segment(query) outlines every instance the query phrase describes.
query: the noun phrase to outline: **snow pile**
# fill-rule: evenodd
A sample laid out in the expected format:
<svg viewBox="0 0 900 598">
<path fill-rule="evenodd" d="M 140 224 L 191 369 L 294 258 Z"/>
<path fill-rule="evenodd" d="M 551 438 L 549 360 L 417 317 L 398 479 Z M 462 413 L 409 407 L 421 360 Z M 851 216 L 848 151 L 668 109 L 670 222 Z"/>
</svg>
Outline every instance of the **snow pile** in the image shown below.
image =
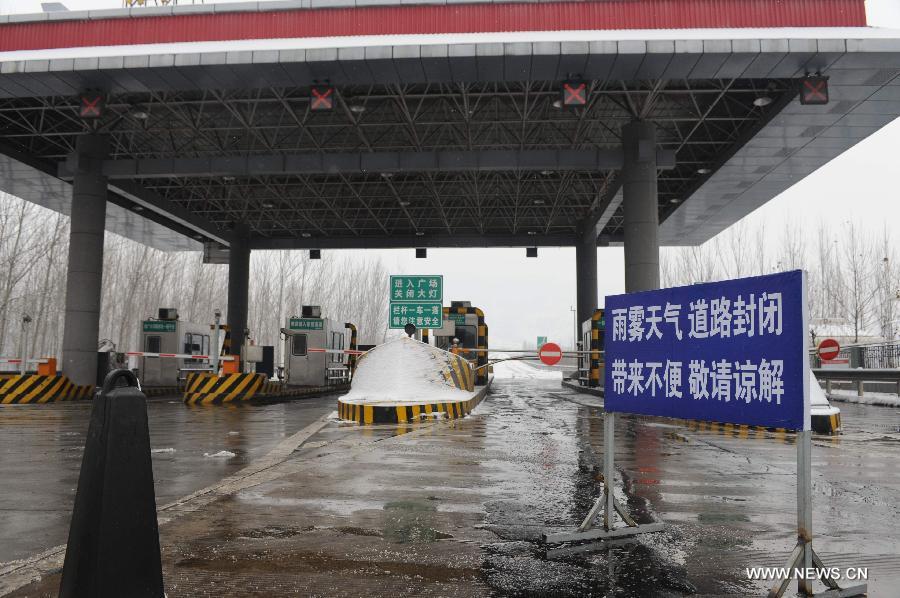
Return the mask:
<svg viewBox="0 0 900 598">
<path fill-rule="evenodd" d="M 458 389 L 443 377 L 442 372 L 449 366 L 447 362 L 454 357 L 447 352 L 408 337 L 398 337 L 378 346 L 366 353 L 360 361 L 351 383 L 351 390 L 340 401 L 347 403 L 386 404 L 392 405 L 419 404 L 425 402 L 449 402 L 464 401 L 471 398 L 471 393 Z"/>
<path fill-rule="evenodd" d="M 839 409 L 830 405 L 824 392 L 814 374 L 810 371 L 810 407 L 811 415 L 830 415 L 837 414 L 841 411 Z"/>
</svg>

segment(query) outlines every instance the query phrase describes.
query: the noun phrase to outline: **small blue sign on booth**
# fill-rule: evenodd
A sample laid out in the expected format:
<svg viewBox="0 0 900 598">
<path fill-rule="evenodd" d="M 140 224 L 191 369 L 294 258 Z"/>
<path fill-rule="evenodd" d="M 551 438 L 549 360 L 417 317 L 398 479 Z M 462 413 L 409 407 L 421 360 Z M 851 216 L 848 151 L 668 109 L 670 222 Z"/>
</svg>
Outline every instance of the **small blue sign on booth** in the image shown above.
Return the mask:
<svg viewBox="0 0 900 598">
<path fill-rule="evenodd" d="M 807 302 L 805 273 L 800 270 L 776 274 L 606 297 L 607 334 L 605 340 L 605 409 L 609 411 L 800 430 L 810 430 Z"/>
</svg>

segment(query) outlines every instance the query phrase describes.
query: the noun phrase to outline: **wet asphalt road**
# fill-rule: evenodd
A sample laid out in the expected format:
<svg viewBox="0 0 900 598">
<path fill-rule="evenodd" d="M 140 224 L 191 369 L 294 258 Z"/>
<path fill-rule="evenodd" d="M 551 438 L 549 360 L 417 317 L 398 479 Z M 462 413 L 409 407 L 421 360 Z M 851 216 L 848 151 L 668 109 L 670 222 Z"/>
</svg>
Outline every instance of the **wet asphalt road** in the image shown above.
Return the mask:
<svg viewBox="0 0 900 598">
<path fill-rule="evenodd" d="M 496 379 L 491 395 L 467 419 L 433 424 L 362 427 L 332 422 L 260 481 L 248 482 L 204 508 L 187 511 L 161 527 L 167 596 L 573 596 L 761 596 L 768 585 L 746 580 L 745 566 L 783 566 L 796 538 L 795 446 L 790 435 L 755 431 L 745 436 L 699 429 L 683 423 L 621 416 L 617 417 L 617 495 L 640 523 L 660 519 L 669 525 L 665 531 L 578 554 L 554 555 L 539 540 L 544 531 L 570 530 L 581 521 L 601 487 L 603 417 L 596 398 L 561 389 L 558 380 Z M 895 596 L 900 583 L 900 471 L 900 409 L 841 404 L 846 435 L 813 440 L 814 545 L 828 566 L 869 566 L 870 596 Z M 224 445 L 227 431 L 244 431 L 249 452 L 266 450 L 253 441 L 256 434 L 287 435 L 304 425 L 294 403 L 283 407 L 282 415 L 247 410 L 187 416 L 181 430 L 213 428 L 208 441 L 193 441 L 194 452 L 233 450 Z M 51 596 L 59 578 L 51 576 L 12 595 Z M 189 468 L 201 472 L 217 461 L 198 458 Z M 274 433 L 278 418 L 296 418 Z M 158 477 L 168 475 L 155 454 Z M 64 437 L 58 434 L 46 445 L 55 447 Z M 320 415 L 333 406 L 322 403 Z"/>
<path fill-rule="evenodd" d="M 85 402 L 41 405 L 0 405 L 0 563 L 29 556 L 47 548 L 65 543 L 90 414 L 90 403 Z M 204 487 L 234 472 L 270 450 L 277 442 L 335 408 L 335 396 L 261 406 L 203 408 L 186 406 L 178 399 L 153 399 L 148 402 L 148 411 L 157 504 L 164 504 Z"/>
</svg>

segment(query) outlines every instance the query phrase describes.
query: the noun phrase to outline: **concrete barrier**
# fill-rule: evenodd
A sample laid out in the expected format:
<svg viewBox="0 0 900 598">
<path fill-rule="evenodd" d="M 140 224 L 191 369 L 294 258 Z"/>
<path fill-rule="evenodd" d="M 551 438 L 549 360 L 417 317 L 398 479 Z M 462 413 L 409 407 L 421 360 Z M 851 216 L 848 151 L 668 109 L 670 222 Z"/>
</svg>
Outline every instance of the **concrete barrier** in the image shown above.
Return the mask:
<svg viewBox="0 0 900 598">
<path fill-rule="evenodd" d="M 347 384 L 311 387 L 294 387 L 266 380 L 265 375 L 260 373 L 226 374 L 220 376 L 204 372 L 188 375 L 183 396 L 184 403 L 191 405 L 218 405 L 236 402 L 280 400 L 318 396 L 326 394 L 345 391 L 349 388 Z"/>
<path fill-rule="evenodd" d="M 75 385 L 65 375 L 13 374 L 0 375 L 0 404 L 26 404 L 88 399 L 92 397 L 94 389 L 94 385 Z"/>
</svg>

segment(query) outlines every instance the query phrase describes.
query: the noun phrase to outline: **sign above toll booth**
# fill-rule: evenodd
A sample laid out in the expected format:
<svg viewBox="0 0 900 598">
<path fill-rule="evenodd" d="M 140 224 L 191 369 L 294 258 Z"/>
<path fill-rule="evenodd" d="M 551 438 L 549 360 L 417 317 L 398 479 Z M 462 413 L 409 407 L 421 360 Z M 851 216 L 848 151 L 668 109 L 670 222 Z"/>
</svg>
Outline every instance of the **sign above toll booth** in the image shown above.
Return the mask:
<svg viewBox="0 0 900 598">
<path fill-rule="evenodd" d="M 390 302 L 443 302 L 443 275 L 391 275 L 390 280 L 391 291 Z"/>
<path fill-rule="evenodd" d="M 324 329 L 324 322 L 322 319 L 312 318 L 291 318 L 289 321 L 289 330 L 301 330 L 316 331 Z"/>
<path fill-rule="evenodd" d="M 143 327 L 142 325 L 143 332 L 174 332 L 176 329 L 176 321 L 163 321 L 149 320 L 147 321 L 143 321 Z"/>
<path fill-rule="evenodd" d="M 802 430 L 810 430 L 808 341 L 805 274 L 800 270 L 785 273 L 606 297 L 605 312 L 610 325 L 605 338 L 606 373 L 605 382 L 605 406 L 608 411 Z"/>
<path fill-rule="evenodd" d="M 443 317 L 442 303 L 436 302 L 398 303 L 392 302 L 389 309 L 389 327 L 393 329 L 402 329 L 408 324 L 412 324 L 420 329 L 424 328 L 433 329 L 442 327 Z"/>
</svg>

